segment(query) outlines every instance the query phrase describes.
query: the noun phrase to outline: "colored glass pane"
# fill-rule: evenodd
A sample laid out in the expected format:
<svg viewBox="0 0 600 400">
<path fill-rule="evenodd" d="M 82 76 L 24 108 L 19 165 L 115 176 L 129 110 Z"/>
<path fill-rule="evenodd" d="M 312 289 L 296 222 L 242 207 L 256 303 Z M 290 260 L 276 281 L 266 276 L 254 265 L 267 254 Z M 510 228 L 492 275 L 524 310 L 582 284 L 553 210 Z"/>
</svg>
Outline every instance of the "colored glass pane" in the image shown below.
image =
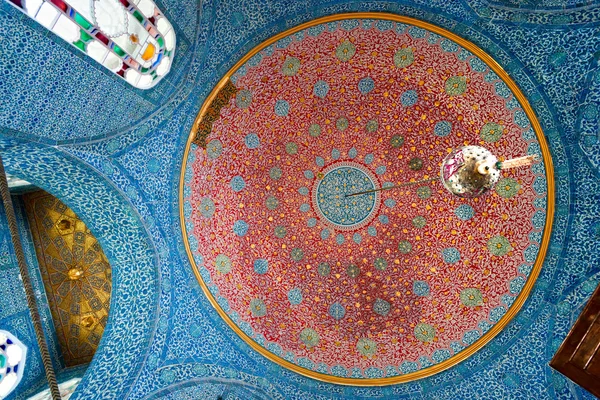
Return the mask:
<svg viewBox="0 0 600 400">
<path fill-rule="evenodd" d="M 112 47 L 116 54 L 122 57 L 124 57 L 126 54 L 126 52 L 122 50 L 119 46 L 115 45 Z"/>
<path fill-rule="evenodd" d="M 133 8 L 128 0 L 96 0 L 90 2 L 86 0 L 31 0 L 26 3 L 19 1 L 10 1 L 13 5 L 67 42 L 72 44 L 111 71 L 123 78 L 134 87 L 146 89 L 155 85 L 169 72 L 176 42 L 175 32 L 172 25 L 151 0 L 138 0 Z M 126 70 L 134 70 L 138 73 L 125 75 Z"/>
<path fill-rule="evenodd" d="M 99 32 L 98 31 L 95 35 L 97 39 L 106 45 L 110 44 L 109 43 L 109 39 L 101 33 Z"/>
<path fill-rule="evenodd" d="M 84 30 L 80 30 L 80 33 L 81 39 L 83 42 L 87 42 L 91 40 L 92 40 L 92 36 L 85 31 Z"/>
<path fill-rule="evenodd" d="M 135 12 L 134 10 L 133 16 L 141 23 L 143 22 L 144 18 L 140 12 L 136 10 Z"/>
<path fill-rule="evenodd" d="M 65 12 L 69 9 L 68 8 L 67 4 L 60 0 L 51 0 L 52 3 L 58 8 L 64 12 Z"/>
<path fill-rule="evenodd" d="M 80 25 L 83 29 L 88 30 L 91 28 L 92 28 L 92 24 L 91 24 L 82 16 L 79 13 L 75 12 L 74 15 L 74 19 L 76 23 Z"/>
<path fill-rule="evenodd" d="M 76 47 L 83 51 L 87 50 L 86 49 L 85 43 L 80 40 L 78 41 L 73 43 Z"/>
</svg>

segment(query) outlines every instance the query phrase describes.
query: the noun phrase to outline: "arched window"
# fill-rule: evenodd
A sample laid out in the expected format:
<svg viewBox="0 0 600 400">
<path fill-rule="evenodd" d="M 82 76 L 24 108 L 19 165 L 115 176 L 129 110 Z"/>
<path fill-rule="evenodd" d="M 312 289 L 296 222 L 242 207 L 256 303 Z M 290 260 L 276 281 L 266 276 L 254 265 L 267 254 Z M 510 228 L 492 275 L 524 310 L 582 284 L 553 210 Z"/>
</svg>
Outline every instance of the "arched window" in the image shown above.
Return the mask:
<svg viewBox="0 0 600 400">
<path fill-rule="evenodd" d="M 0 398 L 4 398 L 15 389 L 21 380 L 25 363 L 27 348 L 19 340 L 7 331 L 0 330 Z"/>
<path fill-rule="evenodd" d="M 151 0 L 7 0 L 39 23 L 79 49 L 108 69 L 120 76 L 136 88 L 145 89 L 153 87 L 169 72 L 175 50 L 176 38 L 172 25 Z"/>
</svg>

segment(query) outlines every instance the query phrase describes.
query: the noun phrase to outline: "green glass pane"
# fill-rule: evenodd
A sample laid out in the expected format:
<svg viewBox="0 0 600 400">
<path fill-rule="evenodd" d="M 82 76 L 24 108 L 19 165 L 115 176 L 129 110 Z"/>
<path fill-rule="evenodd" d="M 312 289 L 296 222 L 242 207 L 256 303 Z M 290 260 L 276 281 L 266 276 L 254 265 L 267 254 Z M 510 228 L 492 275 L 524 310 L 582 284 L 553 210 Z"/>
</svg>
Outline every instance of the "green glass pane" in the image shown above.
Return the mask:
<svg viewBox="0 0 600 400">
<path fill-rule="evenodd" d="M 148 68 L 146 68 L 142 67 L 140 71 L 142 74 L 147 72 L 148 70 Z"/>
<path fill-rule="evenodd" d="M 87 30 L 91 28 L 93 26 L 88 21 L 79 14 L 75 12 L 74 18 L 77 23 L 83 28 Z"/>
<path fill-rule="evenodd" d="M 167 55 L 167 57 L 171 55 L 172 51 L 170 50 L 168 50 L 164 53 L 166 57 Z"/>
<path fill-rule="evenodd" d="M 162 48 L 164 47 L 164 40 L 162 36 L 160 36 L 156 39 L 161 49 Z"/>
<path fill-rule="evenodd" d="M 79 41 L 72 43 L 81 50 L 85 52 L 86 51 L 86 47 L 85 43 L 80 40 L 77 40 Z"/>
<path fill-rule="evenodd" d="M 92 36 L 82 29 L 80 31 L 80 36 L 82 41 L 87 43 L 88 42 L 91 40 L 92 40 Z"/>
<path fill-rule="evenodd" d="M 124 57 L 126 54 L 126 52 L 120 48 L 120 47 L 115 44 L 113 48 L 114 52 L 118 55 L 122 57 Z"/>
<path fill-rule="evenodd" d="M 4 368 L 6 365 L 6 356 L 2 354 L 0 354 L 0 369 Z"/>
<path fill-rule="evenodd" d="M 133 12 L 133 14 L 136 19 L 141 23 L 143 23 L 144 18 L 141 13 L 137 10 Z"/>
<path fill-rule="evenodd" d="M 156 78 L 156 71 L 154 70 L 152 71 L 151 71 L 150 75 L 154 78 Z"/>
</svg>

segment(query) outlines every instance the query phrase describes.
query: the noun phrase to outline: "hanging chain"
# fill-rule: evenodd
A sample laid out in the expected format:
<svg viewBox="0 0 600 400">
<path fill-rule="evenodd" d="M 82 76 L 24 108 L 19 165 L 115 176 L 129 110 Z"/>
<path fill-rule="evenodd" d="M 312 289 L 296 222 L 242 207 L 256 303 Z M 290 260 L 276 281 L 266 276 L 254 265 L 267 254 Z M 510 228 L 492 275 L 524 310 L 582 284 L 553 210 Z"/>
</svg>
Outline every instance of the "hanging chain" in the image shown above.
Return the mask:
<svg viewBox="0 0 600 400">
<path fill-rule="evenodd" d="M 344 196 L 345 198 L 359 195 L 364 194 L 387 190 L 399 188 L 413 185 L 435 181 L 440 180 L 439 176 L 434 178 L 426 179 L 412 182 L 408 182 L 402 183 L 398 185 L 384 187 L 377 189 L 368 190 L 350 194 Z"/>
<path fill-rule="evenodd" d="M 46 340 L 44 334 L 37 303 L 26 263 L 20 238 L 18 231 L 15 213 L 6 178 L 2 157 L 0 155 L 0 190 L 15 254 L 26 295 L 27 303 L 31 315 L 35 333 L 51 394 L 53 400 L 61 400 L 61 397 L 58 386 L 55 373 L 49 353 Z"/>
</svg>

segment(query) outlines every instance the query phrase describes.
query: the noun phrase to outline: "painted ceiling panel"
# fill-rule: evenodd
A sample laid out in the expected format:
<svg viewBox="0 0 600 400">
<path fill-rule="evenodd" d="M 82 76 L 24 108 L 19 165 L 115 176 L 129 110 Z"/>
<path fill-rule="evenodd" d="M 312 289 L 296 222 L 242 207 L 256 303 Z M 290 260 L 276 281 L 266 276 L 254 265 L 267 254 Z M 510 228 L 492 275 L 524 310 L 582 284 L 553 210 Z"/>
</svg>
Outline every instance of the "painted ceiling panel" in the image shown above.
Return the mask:
<svg viewBox="0 0 600 400">
<path fill-rule="evenodd" d="M 528 279 L 534 281 L 543 260 L 543 252 L 536 261 L 548 204 L 544 164 L 529 169 L 504 173 L 494 195 L 458 200 L 434 180 L 448 151 L 476 143 L 500 154 L 539 153 L 540 144 L 532 128 L 537 122 L 528 120 L 508 77 L 472 45 L 413 20 L 394 20 L 392 15 L 351 14 L 357 18 L 318 20 L 267 42 L 244 58 L 245 63 L 228 74 L 203 108 L 194 127 L 184 176 L 182 212 L 191 254 L 206 293 L 225 309 L 227 321 L 244 339 L 272 360 L 303 374 L 334 382 L 369 384 L 391 383 L 408 380 L 418 371 L 420 376 L 471 353 L 482 334 L 501 329 L 522 301 L 514 301 Z M 415 182 L 413 188 L 357 194 L 404 183 Z"/>
<path fill-rule="evenodd" d="M 54 197 L 44 192 L 36 192 L 25 196 L 24 200 L 49 304 L 52 314 L 65 365 L 69 367 L 90 362 L 98 346 L 107 322 L 110 304 L 111 284 L 111 269 L 100 246 L 83 221 L 70 209 Z"/>
<path fill-rule="evenodd" d="M 93 99 L 117 113 L 115 122 L 106 117 L 93 119 L 102 105 L 87 109 L 78 117 L 79 107 L 53 99 L 54 95 L 76 85 L 78 79 L 66 78 L 57 83 L 45 68 L 27 69 L 28 83 L 41 73 L 40 82 L 53 82 L 27 94 L 15 70 L 18 57 L 3 57 L 18 51 L 2 42 L 3 60 L 0 66 L 19 92 L 0 87 L 1 99 L 9 99 L 10 108 L 3 109 L 3 125 L 33 135 L 37 129 L 44 138 L 81 138 L 118 131 L 121 135 L 86 144 L 78 154 L 73 147 L 45 148 L 28 143 L 3 152 L 8 171 L 64 197 L 101 237 L 108 256 L 120 260 L 112 266 L 116 284 L 127 301 L 116 301 L 111 313 L 122 323 L 106 326 L 111 344 L 100 348 L 74 399 L 90 399 L 100 393 L 107 398 L 160 398 L 175 387 L 184 396 L 196 385 L 198 393 L 226 393 L 222 386 L 201 383 L 204 379 L 216 377 L 244 382 L 272 398 L 309 399 L 350 398 L 541 398 L 587 398 L 582 390 L 546 366 L 549 359 L 567 333 L 578 311 L 600 279 L 600 257 L 595 250 L 600 233 L 600 188 L 598 183 L 594 109 L 598 104 L 598 90 L 595 82 L 600 13 L 598 6 L 572 7 L 558 11 L 549 4 L 533 10 L 497 6 L 482 0 L 456 1 L 372 1 L 288 2 L 284 1 L 202 2 L 201 7 L 187 3 L 185 10 L 202 8 L 202 33 L 192 80 L 186 83 L 186 89 L 173 96 L 178 102 L 167 114 L 183 124 L 169 134 L 165 118 L 154 118 L 139 132 L 130 125 L 155 109 L 143 102 L 161 103 L 170 90 L 161 88 L 143 100 L 115 91 L 103 77 L 94 78 Z M 180 171 L 174 168 L 160 185 L 142 183 L 147 175 L 153 183 L 157 181 L 145 165 L 156 155 L 157 143 L 142 144 L 150 138 L 161 137 L 169 151 L 162 152 L 156 167 L 168 170 L 180 163 L 193 116 L 217 82 L 248 51 L 270 37 L 300 23 L 333 13 L 382 10 L 425 20 L 445 28 L 477 44 L 496 59 L 523 90 L 541 122 L 554 158 L 557 194 L 553 236 L 543 269 L 523 309 L 494 340 L 466 361 L 438 375 L 415 382 L 381 388 L 364 388 L 334 385 L 310 379 L 285 370 L 253 351 L 223 322 L 201 290 L 185 256 L 176 207 Z M 0 30 L 16 44 L 21 34 L 7 25 L 25 23 L 12 19 L 10 12 L 3 12 Z M 44 113 L 16 107 L 24 104 L 45 110 L 53 103 L 59 115 L 69 115 L 69 121 L 57 122 Z M 62 73 L 77 74 L 88 64 L 60 56 L 58 47 L 53 57 L 61 65 L 70 61 L 78 70 L 67 69 Z M 165 2 L 158 5 L 168 15 L 176 15 L 175 5 Z M 87 96 L 73 92 L 76 105 L 88 100 Z M 145 191 L 160 188 L 169 192 L 156 197 Z M 585 129 L 585 146 L 580 147 L 580 129 Z M 34 28 L 21 26 L 21 32 L 36 34 Z M 132 257 L 132 247 L 148 250 Z M 114 226 L 113 221 L 126 221 L 128 226 Z M 190 31 L 187 21 L 180 22 L 183 30 Z M 148 132 L 164 129 L 164 136 Z M 114 370 L 117 354 L 120 358 L 118 368 Z M 109 100 L 116 95 L 127 100 Z M 91 198 L 91 187 L 99 193 Z M 28 54 L 41 54 L 29 49 Z"/>
</svg>

